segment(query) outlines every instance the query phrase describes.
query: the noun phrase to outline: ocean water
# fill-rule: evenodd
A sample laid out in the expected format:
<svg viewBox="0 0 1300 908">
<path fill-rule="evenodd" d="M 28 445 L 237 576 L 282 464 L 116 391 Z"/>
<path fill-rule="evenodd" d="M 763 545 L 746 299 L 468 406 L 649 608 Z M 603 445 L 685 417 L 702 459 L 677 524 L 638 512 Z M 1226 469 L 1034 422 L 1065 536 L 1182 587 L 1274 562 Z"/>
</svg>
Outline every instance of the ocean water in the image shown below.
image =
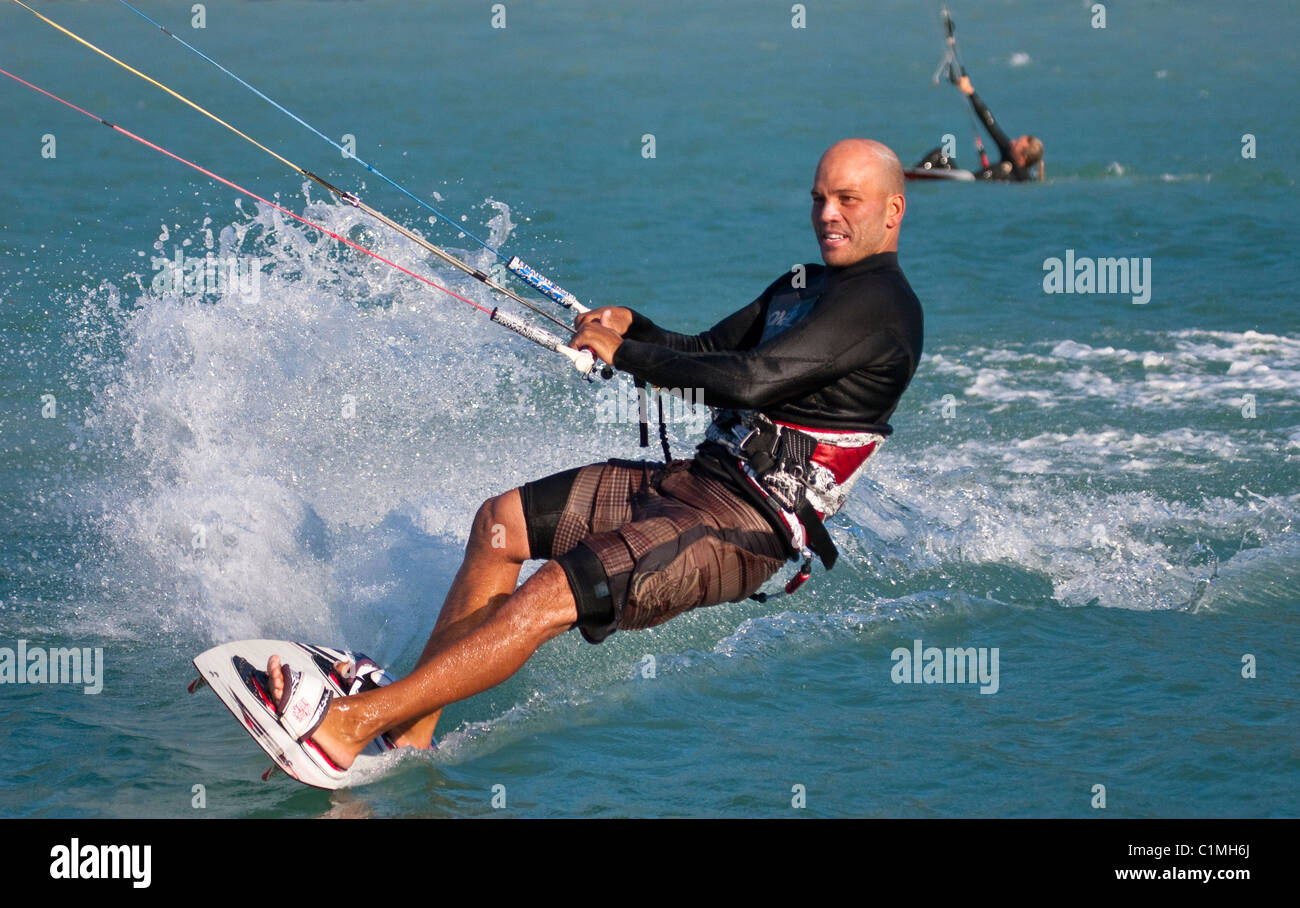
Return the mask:
<svg viewBox="0 0 1300 908">
<path fill-rule="evenodd" d="M 1289 2 L 1111 4 L 1105 28 L 1092 28 L 1091 3 L 1004 2 L 954 6 L 962 53 L 977 88 L 1010 133 L 1034 132 L 1047 146 L 1045 186 L 910 185 L 899 260 L 926 308 L 926 356 L 893 421 L 896 431 L 831 528 L 843 558 L 793 597 L 718 606 L 592 647 L 572 633 L 547 644 L 509 683 L 445 710 L 437 753 L 403 753 L 379 779 L 331 795 L 260 774 L 269 763 L 210 693 L 186 694 L 194 654 L 229 639 L 266 636 L 351 646 L 403 672 L 417 657 L 457 566 L 477 503 L 527 479 L 608 457 L 640 457 L 634 427 L 593 418 L 614 392 L 451 299 L 8 79 L 0 79 L 5 178 L 0 189 L 0 648 L 100 648 L 103 685 L 0 683 L 0 733 L 8 745 L 0 817 L 608 816 L 799 817 L 1274 817 L 1300 814 L 1296 605 L 1300 597 L 1300 317 L 1295 300 L 1296 13 Z M 817 260 L 806 196 L 817 155 L 837 137 L 868 134 L 914 161 L 950 133 L 969 166 L 972 126 L 954 89 L 929 82 L 943 49 L 937 4 L 807 3 L 806 28 L 793 28 L 789 4 L 511 2 L 498 29 L 489 3 L 208 3 L 202 29 L 186 4 L 142 3 L 140 8 L 404 185 L 491 244 L 521 255 L 590 304 L 631 305 L 676 330 L 701 330 L 750 300 L 791 264 Z M 0 66 L 490 307 L 492 295 L 241 139 L 11 4 L 0 5 Z M 224 118 L 263 144 L 485 268 L 494 257 L 117 3 L 39 3 L 38 10 Z M 898 683 L 896 652 L 918 646 L 997 652 L 997 683 Z M 1065 256 L 1136 258 L 1148 282 L 1125 293 L 1045 293 L 1045 265 Z M 237 262 L 246 281 L 167 289 L 155 280 L 176 256 Z M 699 424 L 673 423 L 674 451 L 690 451 Z"/>
</svg>

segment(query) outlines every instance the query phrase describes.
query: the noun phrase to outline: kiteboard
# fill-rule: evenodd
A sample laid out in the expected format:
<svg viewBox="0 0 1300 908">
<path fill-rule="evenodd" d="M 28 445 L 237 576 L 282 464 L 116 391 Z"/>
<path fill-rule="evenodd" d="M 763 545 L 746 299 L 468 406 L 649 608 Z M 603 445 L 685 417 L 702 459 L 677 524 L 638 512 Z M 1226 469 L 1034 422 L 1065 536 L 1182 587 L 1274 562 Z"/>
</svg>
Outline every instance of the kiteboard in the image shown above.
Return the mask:
<svg viewBox="0 0 1300 908">
<path fill-rule="evenodd" d="M 905 168 L 903 172 L 907 180 L 942 180 L 968 182 L 976 179 L 974 172 L 956 167 L 956 158 L 941 146 L 932 149 L 919 161 L 910 168 Z"/>
<path fill-rule="evenodd" d="M 270 655 L 276 655 L 294 671 L 319 680 L 331 695 L 345 696 L 391 683 L 396 677 L 361 654 L 297 642 L 259 639 L 229 643 L 207 650 L 192 660 L 200 675 L 188 688 L 192 694 L 205 684 L 209 685 L 246 731 L 283 771 L 300 782 L 324 789 L 338 789 L 370 778 L 388 762 L 384 757 L 396 748 L 384 735 L 370 742 L 347 771 L 336 768 L 309 739 L 299 742 L 286 730 L 277 716 L 266 668 Z M 335 666 L 342 662 L 349 668 L 341 673 Z"/>
<path fill-rule="evenodd" d="M 904 175 L 907 180 L 936 180 L 959 181 L 974 181 L 976 178 L 973 172 L 957 168 L 933 168 L 921 166 L 903 169 Z"/>
</svg>

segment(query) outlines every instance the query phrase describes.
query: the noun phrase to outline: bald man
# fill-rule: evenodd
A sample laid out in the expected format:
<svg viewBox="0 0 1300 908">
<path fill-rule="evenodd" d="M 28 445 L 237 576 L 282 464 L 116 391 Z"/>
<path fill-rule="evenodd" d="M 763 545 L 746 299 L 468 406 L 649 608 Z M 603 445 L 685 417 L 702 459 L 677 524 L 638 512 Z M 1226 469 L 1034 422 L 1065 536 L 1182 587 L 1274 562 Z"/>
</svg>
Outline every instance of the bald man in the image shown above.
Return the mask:
<svg viewBox="0 0 1300 908">
<path fill-rule="evenodd" d="M 384 733 L 397 746 L 429 747 L 441 708 L 509 679 L 545 641 L 576 627 L 593 644 L 618 631 L 653 626 L 693 608 L 748 598 L 788 560 L 803 558 L 800 570 L 787 589 L 809 574 L 814 553 L 829 570 L 837 554 L 822 521 L 837 511 L 868 460 L 892 430 L 887 422 L 914 373 L 922 348 L 922 308 L 897 264 L 898 235 L 906 207 L 902 168 L 891 149 L 873 140 L 847 139 L 830 147 L 818 162 L 812 189 L 812 223 L 824 264 L 799 265 L 773 282 L 756 300 L 698 336 L 669 333 L 630 308 L 610 307 L 580 315 L 573 347 L 591 347 L 606 362 L 658 387 L 697 388 L 716 414 L 694 459 L 663 464 L 616 461 L 569 470 L 504 493 L 484 503 L 473 522 L 466 555 L 415 670 L 388 686 L 333 700 L 320 684 L 271 658 L 265 682 L 285 726 L 324 770 L 340 775 L 368 742 Z M 547 561 L 517 588 L 521 566 L 529 558 Z"/>
</svg>

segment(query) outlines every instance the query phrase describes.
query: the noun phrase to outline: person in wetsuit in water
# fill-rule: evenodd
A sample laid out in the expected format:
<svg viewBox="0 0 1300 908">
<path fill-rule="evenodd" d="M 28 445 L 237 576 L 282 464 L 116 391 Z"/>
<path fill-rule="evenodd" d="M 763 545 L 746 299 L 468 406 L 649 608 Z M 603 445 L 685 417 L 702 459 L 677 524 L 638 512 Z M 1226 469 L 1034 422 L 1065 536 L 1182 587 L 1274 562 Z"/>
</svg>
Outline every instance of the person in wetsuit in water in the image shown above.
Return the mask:
<svg viewBox="0 0 1300 908">
<path fill-rule="evenodd" d="M 1023 135 L 1011 141 L 997 124 L 991 112 L 975 92 L 968 76 L 963 74 L 957 82 L 959 88 L 970 100 L 976 114 L 998 146 L 1002 157 L 998 163 L 975 172 L 976 178 L 983 180 L 1018 181 L 1043 180 L 1045 171 L 1043 161 L 1043 142 L 1032 135 Z M 1029 170 L 1034 164 L 1038 165 L 1036 177 Z"/>
<path fill-rule="evenodd" d="M 560 472 L 488 499 L 475 517 L 463 562 L 417 666 L 409 676 L 377 689 L 334 699 L 308 676 L 272 656 L 266 670 L 281 723 L 317 760 L 341 774 L 367 742 L 385 731 L 397 746 L 428 748 L 442 707 L 504 682 L 546 641 L 576 627 L 593 644 L 617 631 L 651 627 L 690 609 L 748 597 L 789 559 L 803 555 L 805 577 L 815 552 L 829 569 L 837 553 L 821 520 L 838 511 L 866 463 L 891 431 L 887 423 L 916 368 L 923 342 L 922 308 L 897 263 L 898 236 L 906 205 L 902 169 L 894 153 L 879 142 L 853 138 L 835 144 L 820 158 L 812 189 L 812 223 L 824 265 L 807 264 L 786 272 L 755 300 L 698 336 L 668 332 L 631 308 L 607 307 L 578 316 L 573 347 L 590 347 L 604 362 L 658 386 L 701 389 L 705 403 L 720 409 L 694 459 L 661 464 L 612 461 Z M 548 560 L 520 586 L 519 570 L 528 559 Z"/>
</svg>

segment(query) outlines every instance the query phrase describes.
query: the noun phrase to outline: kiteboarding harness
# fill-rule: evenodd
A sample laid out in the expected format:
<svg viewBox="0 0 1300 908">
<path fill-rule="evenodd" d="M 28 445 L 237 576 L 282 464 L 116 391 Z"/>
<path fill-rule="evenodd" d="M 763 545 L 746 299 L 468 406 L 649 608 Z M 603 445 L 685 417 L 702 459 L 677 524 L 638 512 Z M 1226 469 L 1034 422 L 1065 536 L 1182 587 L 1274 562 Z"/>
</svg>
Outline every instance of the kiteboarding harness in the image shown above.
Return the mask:
<svg viewBox="0 0 1300 908">
<path fill-rule="evenodd" d="M 920 304 L 898 265 L 896 252 L 884 252 L 843 268 L 805 264 L 776 280 L 756 300 L 700 335 L 668 333 L 637 312 L 614 357 L 615 367 L 661 387 L 693 388 L 716 413 L 696 454 L 693 468 L 724 482 L 756 506 L 789 543 L 791 557 L 804 556 L 806 573 L 813 552 L 829 570 L 838 555 L 822 521 L 840 509 L 868 459 L 892 431 L 888 421 L 914 372 L 922 350 L 923 320 Z"/>
</svg>

